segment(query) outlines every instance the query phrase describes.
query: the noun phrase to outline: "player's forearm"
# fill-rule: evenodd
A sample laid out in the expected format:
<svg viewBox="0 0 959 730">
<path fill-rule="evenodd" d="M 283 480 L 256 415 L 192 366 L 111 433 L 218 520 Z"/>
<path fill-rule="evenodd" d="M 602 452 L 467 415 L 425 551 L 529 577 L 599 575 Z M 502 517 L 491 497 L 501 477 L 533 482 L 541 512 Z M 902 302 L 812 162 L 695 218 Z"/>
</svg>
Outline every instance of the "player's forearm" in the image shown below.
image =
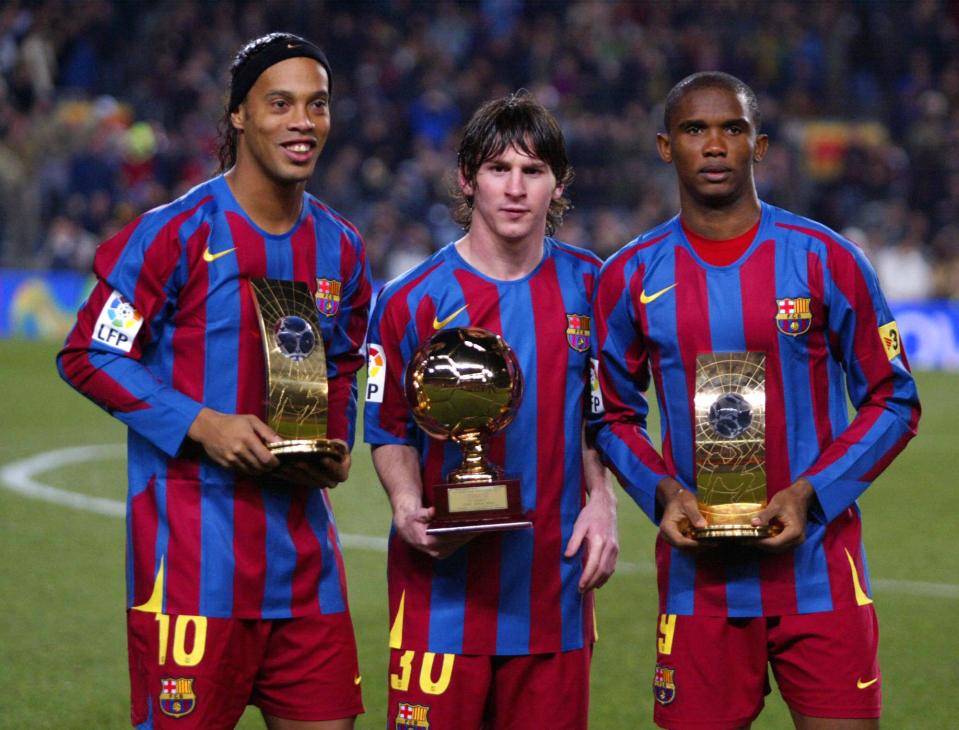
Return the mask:
<svg viewBox="0 0 959 730">
<path fill-rule="evenodd" d="M 682 486 L 678 481 L 671 477 L 664 477 L 656 486 L 655 498 L 658 506 L 662 509 L 666 507 L 671 500 L 678 497 L 683 490 Z"/>
<path fill-rule="evenodd" d="M 592 448 L 584 447 L 583 452 L 583 458 L 585 481 L 585 487 L 591 501 L 598 500 L 607 502 L 615 512 L 617 502 L 615 493 L 609 473 L 599 457 L 599 452 Z"/>
<path fill-rule="evenodd" d="M 351 373 L 346 375 L 340 375 L 328 381 L 327 438 L 343 440 L 352 449 L 355 432 L 357 401 L 356 380 L 355 374 Z"/>
<path fill-rule="evenodd" d="M 372 451 L 372 459 L 374 467 L 389 499 L 394 513 L 403 508 L 407 509 L 421 507 L 423 494 L 418 452 L 410 445 L 385 444 L 374 447 Z"/>
<path fill-rule="evenodd" d="M 74 388 L 170 456 L 177 454 L 190 426 L 203 405 L 168 385 L 162 383 L 138 361 L 130 357 L 91 349 L 81 350 L 75 349 L 63 350 L 58 364 L 62 377 Z"/>
<path fill-rule="evenodd" d="M 821 453 L 814 464 L 801 475 L 815 488 L 818 503 L 822 509 L 822 515 L 827 522 L 844 512 L 868 488 L 871 483 L 915 435 L 919 409 L 914 386 L 905 390 L 912 398 L 896 396 L 877 402 L 871 400 L 859 408 L 856 416 L 842 434 Z"/>
<path fill-rule="evenodd" d="M 655 499 L 657 484 L 669 474 L 662 459 L 649 442 L 637 433 L 638 429 L 625 427 L 627 439 L 623 439 L 610 424 L 606 424 L 596 436 L 596 445 L 604 460 L 627 493 L 654 523 L 658 524 L 660 516 Z"/>
</svg>

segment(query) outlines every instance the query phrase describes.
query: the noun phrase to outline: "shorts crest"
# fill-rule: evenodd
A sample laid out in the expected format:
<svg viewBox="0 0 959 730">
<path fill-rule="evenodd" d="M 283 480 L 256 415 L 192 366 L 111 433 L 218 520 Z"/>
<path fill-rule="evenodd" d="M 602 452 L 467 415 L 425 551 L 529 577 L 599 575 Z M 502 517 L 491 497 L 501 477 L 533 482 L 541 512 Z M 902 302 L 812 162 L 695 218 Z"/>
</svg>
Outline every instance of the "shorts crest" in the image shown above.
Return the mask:
<svg viewBox="0 0 959 730">
<path fill-rule="evenodd" d="M 340 302 L 341 284 L 340 280 L 322 279 L 318 278 L 316 282 L 316 287 L 315 300 L 319 311 L 327 317 L 333 317 L 338 311 Z"/>
<path fill-rule="evenodd" d="M 399 702 L 397 715 L 395 721 L 395 730 L 423 730 L 430 728 L 430 723 L 428 718 L 429 706 Z"/>
<path fill-rule="evenodd" d="M 588 350 L 590 346 L 591 336 L 590 323 L 591 317 L 587 315 L 575 314 L 567 313 L 567 327 L 566 331 L 568 344 L 573 349 L 580 352 L 584 352 Z"/>
<path fill-rule="evenodd" d="M 193 690 L 194 678 L 161 678 L 161 689 L 158 699 L 161 711 L 166 715 L 176 718 L 182 717 L 192 712 L 196 706 L 197 698 Z"/>
<path fill-rule="evenodd" d="M 812 321 L 812 316 L 810 306 L 811 298 L 785 298 L 776 300 L 777 304 L 776 324 L 780 332 L 787 335 L 796 336 L 804 334 L 809 331 Z"/>
<path fill-rule="evenodd" d="M 653 688 L 655 700 L 662 705 L 667 705 L 674 701 L 676 696 L 675 669 L 661 664 L 657 663 L 655 669 Z"/>
</svg>

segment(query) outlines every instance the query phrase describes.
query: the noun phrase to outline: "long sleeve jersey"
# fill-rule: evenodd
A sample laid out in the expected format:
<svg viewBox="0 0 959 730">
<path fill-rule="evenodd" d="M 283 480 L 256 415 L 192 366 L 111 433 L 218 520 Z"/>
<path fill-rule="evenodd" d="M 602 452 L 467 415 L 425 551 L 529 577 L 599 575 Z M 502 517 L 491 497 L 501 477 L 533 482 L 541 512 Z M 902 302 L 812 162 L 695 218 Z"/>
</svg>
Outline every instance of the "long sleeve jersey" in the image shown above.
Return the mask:
<svg viewBox="0 0 959 730">
<path fill-rule="evenodd" d="M 365 440 L 373 445 L 410 445 L 419 453 L 425 505 L 432 504 L 433 490 L 462 459 L 462 450 L 452 442 L 433 439 L 415 425 L 403 391 L 404 370 L 419 346 L 441 327 L 478 326 L 501 335 L 516 354 L 525 382 L 524 395 L 513 422 L 489 440 L 489 459 L 521 483 L 522 507 L 534 524 L 531 528 L 479 535 L 445 560 L 434 560 L 409 546 L 394 530 L 389 541 L 388 574 L 390 615 L 392 620 L 391 647 L 457 654 L 523 655 L 580 648 L 593 637 L 591 596 L 578 593 L 578 582 L 583 568 L 583 551 L 569 559 L 563 555 L 577 517 L 586 500 L 581 444 L 589 376 L 591 300 L 600 261 L 589 252 L 546 238 L 544 259 L 528 276 L 514 281 L 495 281 L 468 265 L 452 244 L 388 285 L 378 297 L 370 328 L 368 392 L 365 409 Z"/>
<path fill-rule="evenodd" d="M 696 491 L 694 420 L 696 360 L 701 353 L 754 351 L 765 354 L 765 449 L 768 497 L 804 476 L 813 485 L 817 500 L 807 522 L 805 543 L 785 553 L 772 556 L 748 547 L 729 547 L 695 556 L 657 540 L 656 553 L 661 608 L 664 613 L 742 616 L 782 615 L 822 611 L 871 601 L 857 498 L 915 434 L 920 411 L 917 393 L 894 320 L 869 263 L 857 247 L 824 226 L 764 203 L 758 232 L 740 259 L 723 267 L 701 261 L 686 238 L 678 216 L 634 240 L 604 264 L 596 299 L 597 337 L 595 342 L 604 411 L 592 417 L 591 429 L 602 455 L 635 501 L 656 522 L 655 489 L 662 477 L 673 476 L 688 489 Z M 655 450 L 646 430 L 647 402 L 644 396 L 652 378 L 661 412 L 662 452 Z M 847 396 L 857 412 L 849 422 Z"/>
<path fill-rule="evenodd" d="M 203 406 L 228 414 L 252 414 L 266 420 L 265 360 L 249 279 L 263 277 L 306 282 L 315 297 L 329 376 L 328 437 L 353 441 L 356 409 L 356 373 L 360 366 L 371 292 L 369 270 L 362 241 L 352 225 L 310 195 L 305 195 L 301 215 L 289 233 L 275 236 L 262 230 L 244 213 L 221 175 L 200 185 L 168 205 L 147 212 L 98 248 L 94 268 L 98 281 L 57 359 L 60 373 L 68 383 L 128 426 L 127 572 L 128 606 L 163 612 L 239 618 L 275 618 L 346 610 L 345 576 L 331 507 L 325 490 L 283 487 L 221 468 L 185 435 Z"/>
</svg>

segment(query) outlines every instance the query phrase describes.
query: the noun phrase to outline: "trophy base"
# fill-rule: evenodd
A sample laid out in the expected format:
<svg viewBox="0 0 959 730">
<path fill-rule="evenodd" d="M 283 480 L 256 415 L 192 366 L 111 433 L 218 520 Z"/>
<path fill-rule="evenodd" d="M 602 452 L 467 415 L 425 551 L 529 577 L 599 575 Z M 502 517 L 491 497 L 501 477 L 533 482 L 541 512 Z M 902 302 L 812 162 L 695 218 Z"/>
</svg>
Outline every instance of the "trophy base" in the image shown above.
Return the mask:
<svg viewBox="0 0 959 730">
<path fill-rule="evenodd" d="M 427 534 L 432 535 L 459 533 L 474 533 L 520 529 L 531 527 L 532 523 L 522 511 L 519 481 L 514 479 L 481 482 L 437 484 L 434 488 L 434 498 L 435 516 L 426 529 Z"/>
<path fill-rule="evenodd" d="M 341 463 L 347 454 L 347 448 L 342 442 L 325 439 L 291 439 L 268 444 L 269 450 L 283 463 L 299 461 L 310 461 L 322 458 L 330 458 Z"/>
<path fill-rule="evenodd" d="M 765 506 L 765 503 L 744 502 L 715 505 L 707 505 L 700 502 L 698 506 L 701 513 L 708 523 L 705 528 L 690 528 L 689 535 L 697 540 L 706 541 L 748 540 L 761 539 L 772 536 L 778 532 L 774 526 L 768 525 L 753 526 L 749 521 L 758 515 Z"/>
<path fill-rule="evenodd" d="M 753 526 L 753 525 L 720 524 L 716 525 L 710 525 L 704 528 L 695 528 L 690 531 L 691 537 L 697 540 L 746 540 L 767 538 L 775 534 L 774 530 L 768 525 Z"/>
<path fill-rule="evenodd" d="M 436 535 L 466 533 L 476 533 L 524 529 L 532 526 L 532 522 L 525 519 L 515 520 L 498 520 L 486 522 L 452 523 L 454 522 L 437 524 L 435 520 L 425 532 L 429 535 Z"/>
</svg>

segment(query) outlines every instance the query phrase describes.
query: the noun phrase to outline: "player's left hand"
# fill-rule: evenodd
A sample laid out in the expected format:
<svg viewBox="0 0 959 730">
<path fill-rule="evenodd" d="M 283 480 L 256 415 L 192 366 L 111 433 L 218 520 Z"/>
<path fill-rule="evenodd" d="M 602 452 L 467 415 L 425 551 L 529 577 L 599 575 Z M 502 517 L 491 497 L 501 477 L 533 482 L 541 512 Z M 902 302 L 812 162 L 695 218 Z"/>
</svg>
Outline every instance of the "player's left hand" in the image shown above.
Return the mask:
<svg viewBox="0 0 959 730">
<path fill-rule="evenodd" d="M 752 519 L 752 524 L 756 526 L 769 524 L 775 533 L 770 537 L 756 541 L 755 546 L 771 552 L 783 552 L 799 545 L 805 540 L 805 530 L 810 502 L 815 498 L 815 492 L 811 484 L 802 477 L 789 487 L 775 494 L 770 500 L 766 508 Z"/>
<path fill-rule="evenodd" d="M 277 477 L 298 486 L 313 488 L 335 488 L 338 484 L 347 480 L 351 465 L 351 455 L 348 451 L 341 461 L 327 455 L 314 460 L 295 461 L 280 467 L 274 472 Z"/>
<path fill-rule="evenodd" d="M 587 503 L 579 514 L 575 522 L 572 533 L 564 554 L 566 558 L 572 558 L 585 543 L 586 561 L 578 586 L 581 593 L 603 586 L 615 571 L 619 549 L 615 497 L 611 491 L 594 489 Z"/>
</svg>

